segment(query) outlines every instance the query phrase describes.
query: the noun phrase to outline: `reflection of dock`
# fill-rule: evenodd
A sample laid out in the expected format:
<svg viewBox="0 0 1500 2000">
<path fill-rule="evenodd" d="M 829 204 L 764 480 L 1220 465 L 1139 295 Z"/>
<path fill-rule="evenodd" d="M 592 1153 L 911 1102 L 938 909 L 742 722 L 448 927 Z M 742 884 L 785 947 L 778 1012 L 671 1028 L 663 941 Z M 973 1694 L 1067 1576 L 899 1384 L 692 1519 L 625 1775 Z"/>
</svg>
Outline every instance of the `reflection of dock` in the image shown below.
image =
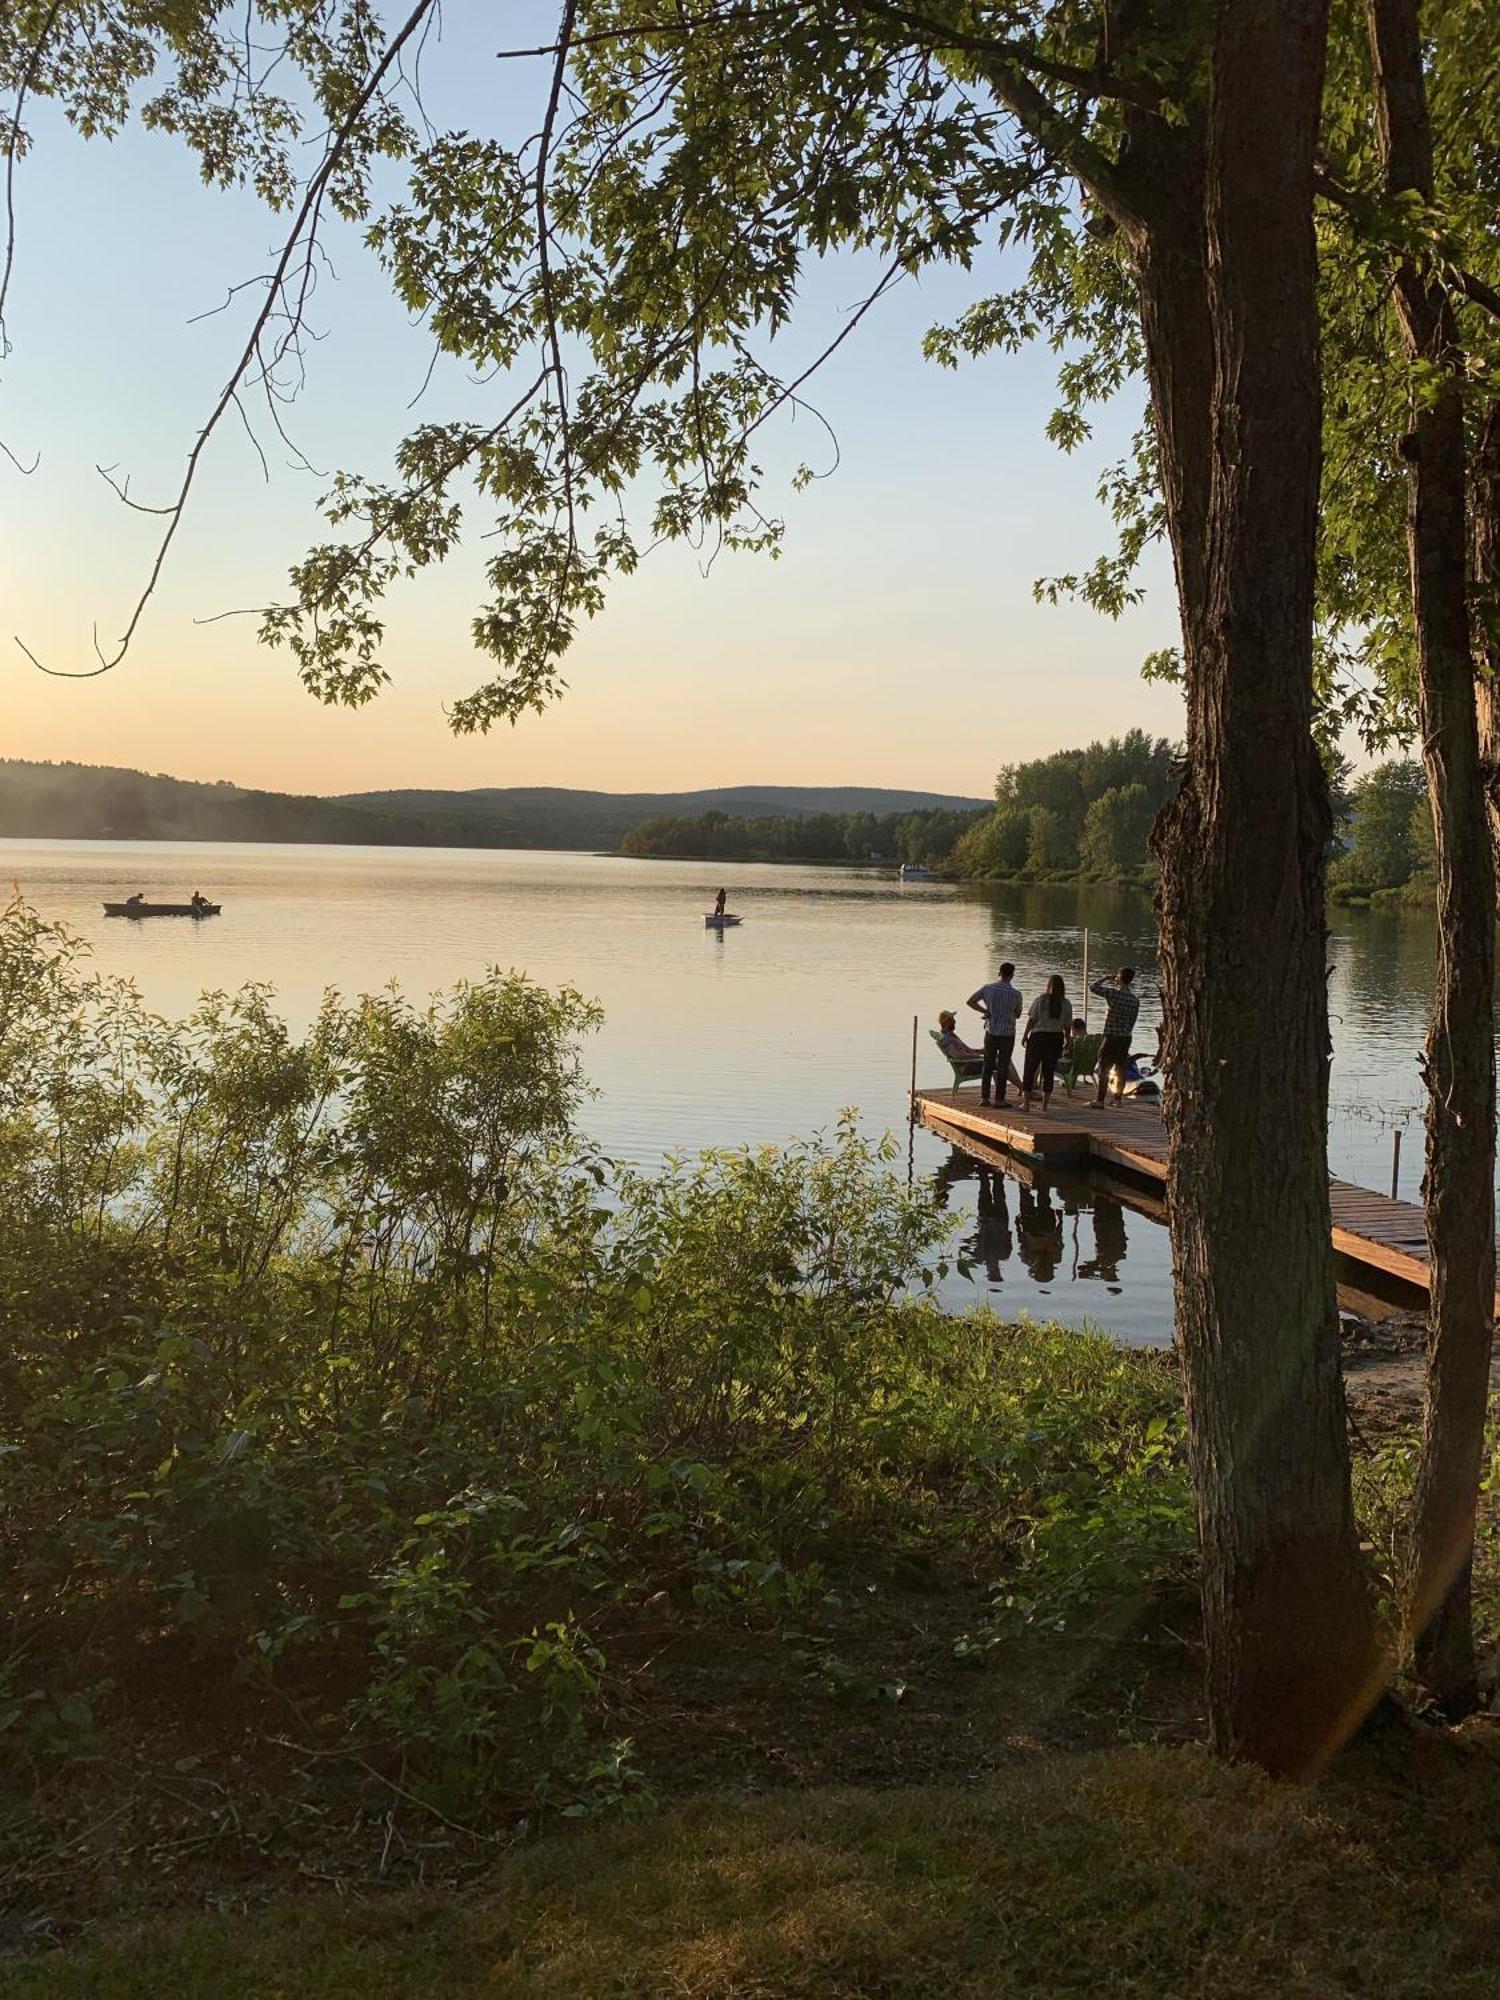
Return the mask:
<svg viewBox="0 0 1500 2000">
<path fill-rule="evenodd" d="M 1166 1136 L 1156 1104 L 1133 1101 L 1099 1111 L 1090 1095 L 1055 1097 L 1047 1117 L 1022 1112 L 1014 1103 L 999 1108 L 980 1105 L 974 1092 L 937 1089 L 916 1092 L 915 1113 L 942 1137 L 980 1156 L 996 1153 L 1035 1167 L 1120 1169 L 1141 1179 L 1166 1196 L 1168 1173 Z M 1417 1205 L 1392 1199 L 1336 1178 L 1329 1185 L 1334 1247 L 1352 1264 L 1427 1290 L 1430 1276 L 1423 1212 Z"/>
</svg>

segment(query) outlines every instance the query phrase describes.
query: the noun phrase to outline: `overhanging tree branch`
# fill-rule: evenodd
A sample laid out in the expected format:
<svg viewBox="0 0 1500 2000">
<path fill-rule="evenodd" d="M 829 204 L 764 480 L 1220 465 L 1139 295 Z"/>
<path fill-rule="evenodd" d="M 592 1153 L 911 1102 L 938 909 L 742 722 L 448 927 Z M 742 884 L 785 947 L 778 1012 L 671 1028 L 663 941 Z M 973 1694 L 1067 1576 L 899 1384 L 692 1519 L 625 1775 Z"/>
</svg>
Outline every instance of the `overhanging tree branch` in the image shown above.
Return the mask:
<svg viewBox="0 0 1500 2000">
<path fill-rule="evenodd" d="M 91 669 L 60 669 L 46 666 L 17 634 L 14 643 L 40 672 L 56 678 L 95 678 L 114 669 L 126 656 L 144 612 L 158 584 L 186 507 L 204 452 L 226 413 L 236 404 L 239 390 L 259 351 L 261 339 L 276 310 L 304 232 L 317 217 L 324 196 L 360 124 L 405 47 L 435 7 L 438 0 L 419 0 L 362 83 L 328 142 L 322 160 L 307 183 L 279 257 L 268 282 L 267 295 L 228 380 L 193 445 L 175 499 L 162 511 L 168 519 L 147 579 L 114 653 L 106 657 L 100 648 L 95 627 L 94 648 L 100 663 Z"/>
<path fill-rule="evenodd" d="M 1026 74 L 1031 53 L 1022 45 L 996 42 L 962 32 L 886 0 L 854 0 L 863 13 L 924 40 L 935 49 L 948 48 L 969 56 L 976 72 L 1027 133 L 1045 147 L 1065 170 L 1075 176 L 1112 220 L 1123 229 L 1137 231 L 1144 221 L 1120 167 Z"/>
<path fill-rule="evenodd" d="M 1314 191 L 1353 220 L 1373 240 L 1394 251 L 1407 252 L 1411 246 L 1383 221 L 1381 197 L 1348 186 L 1326 167 L 1320 167 L 1314 174 Z M 1500 319 L 1500 291 L 1477 274 L 1454 264 L 1434 249 L 1432 261 L 1445 284 L 1462 297 Z"/>
</svg>

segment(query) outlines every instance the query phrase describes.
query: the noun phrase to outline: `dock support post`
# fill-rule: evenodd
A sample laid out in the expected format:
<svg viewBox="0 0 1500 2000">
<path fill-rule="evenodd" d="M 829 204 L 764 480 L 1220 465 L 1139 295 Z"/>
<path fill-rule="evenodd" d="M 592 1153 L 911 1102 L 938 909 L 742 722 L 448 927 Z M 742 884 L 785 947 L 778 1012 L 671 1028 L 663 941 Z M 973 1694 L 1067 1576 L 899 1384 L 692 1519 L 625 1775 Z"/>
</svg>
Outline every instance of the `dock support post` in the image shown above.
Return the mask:
<svg viewBox="0 0 1500 2000">
<path fill-rule="evenodd" d="M 1390 1193 L 1393 1200 L 1397 1199 L 1402 1130 L 1398 1126 L 1393 1131 L 1393 1144 Z"/>
</svg>

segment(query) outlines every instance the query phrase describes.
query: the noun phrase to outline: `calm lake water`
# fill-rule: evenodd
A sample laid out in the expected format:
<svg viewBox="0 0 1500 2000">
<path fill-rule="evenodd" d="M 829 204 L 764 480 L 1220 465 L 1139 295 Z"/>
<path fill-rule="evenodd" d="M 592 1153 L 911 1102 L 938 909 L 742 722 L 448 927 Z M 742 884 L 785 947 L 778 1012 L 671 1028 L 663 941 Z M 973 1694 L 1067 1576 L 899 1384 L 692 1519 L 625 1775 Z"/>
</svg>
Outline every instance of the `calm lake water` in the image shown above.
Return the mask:
<svg viewBox="0 0 1500 2000">
<path fill-rule="evenodd" d="M 395 982 L 416 998 L 494 964 L 598 998 L 607 1024 L 585 1047 L 597 1096 L 584 1116 L 590 1135 L 613 1156 L 651 1164 L 672 1150 L 778 1142 L 829 1127 L 844 1107 L 856 1108 L 867 1132 L 896 1134 L 905 1171 L 912 1017 L 919 1014 L 918 1084 L 947 1084 L 950 1074 L 925 1033 L 941 1006 L 955 1007 L 1007 956 L 1028 999 L 1054 969 L 1078 992 L 1085 925 L 1095 972 L 1133 961 L 1146 997 L 1137 1042 L 1153 1046 L 1155 938 L 1150 899 L 1134 893 L 1064 887 L 978 889 L 897 882 L 883 872 L 637 861 L 559 853 L 147 843 L 0 841 L 0 868 L 46 916 L 64 920 L 90 943 L 99 970 L 130 975 L 158 1011 L 183 1013 L 203 990 L 267 980 L 294 1026 L 308 1021 L 326 987 L 351 995 Z M 1061 1176 L 1040 1193 L 984 1174 L 920 1129 L 911 1144 L 914 1176 L 938 1190 L 977 1266 L 972 1280 L 949 1279 L 952 1304 L 987 1295 L 997 1310 L 1099 1325 L 1135 1343 L 1170 1339 L 1170 1263 L 1165 1229 L 1086 1176 Z M 1421 1172 L 1419 1053 L 1434 962 L 1434 926 L 1426 913 L 1331 912 L 1333 1043 L 1332 1171 L 1381 1189 L 1389 1186 L 1392 1128 L 1404 1128 L 1401 1193 L 1414 1199 Z M 198 887 L 225 910 L 207 922 L 105 920 L 100 904 L 135 892 L 183 901 Z M 720 938 L 701 924 L 721 878 L 745 924 Z"/>
</svg>

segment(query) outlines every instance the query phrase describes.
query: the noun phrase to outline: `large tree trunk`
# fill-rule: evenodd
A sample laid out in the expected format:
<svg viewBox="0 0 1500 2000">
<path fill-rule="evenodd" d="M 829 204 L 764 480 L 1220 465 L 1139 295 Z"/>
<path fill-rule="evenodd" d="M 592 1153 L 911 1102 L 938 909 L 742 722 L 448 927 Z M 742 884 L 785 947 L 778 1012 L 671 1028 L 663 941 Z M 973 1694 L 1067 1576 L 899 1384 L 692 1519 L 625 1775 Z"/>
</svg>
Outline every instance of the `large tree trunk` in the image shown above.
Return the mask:
<svg viewBox="0 0 1500 2000">
<path fill-rule="evenodd" d="M 1481 759 L 1493 849 L 1500 866 L 1500 402 L 1491 402 L 1481 423 L 1470 466 L 1473 598 L 1471 605 L 1474 651 L 1479 677 L 1476 683 Z"/>
<path fill-rule="evenodd" d="M 1470 1568 L 1483 1450 L 1493 1329 L 1495 1110 L 1493 1043 L 1495 879 L 1477 721 L 1466 568 L 1469 554 L 1463 363 L 1452 313 L 1437 279 L 1410 259 L 1396 269 L 1396 303 L 1405 349 L 1429 381 L 1413 402 L 1408 536 L 1419 665 L 1419 713 L 1435 838 L 1439 939 L 1437 978 L 1426 1044 L 1427 1160 L 1423 1191 L 1432 1270 L 1432 1310 L 1422 1448 L 1414 1504 L 1407 1606 L 1418 1680 L 1432 1700 L 1450 1714 L 1468 1713 L 1478 1701 L 1470 1600 Z M 1367 0 L 1379 142 L 1388 192 L 1433 195 L 1433 155 L 1425 89 L 1418 0 Z"/>
<path fill-rule="evenodd" d="M 1212 326 L 1210 481 L 1198 559 L 1194 524 L 1173 522 L 1183 613 L 1188 715 L 1186 780 L 1156 829 L 1172 1161 L 1172 1240 L 1203 1562 L 1208 1694 L 1215 1747 L 1291 1776 L 1312 1770 L 1337 1748 L 1378 1690 L 1382 1670 L 1352 1516 L 1326 1172 L 1327 1028 L 1324 933 L 1324 858 L 1331 816 L 1311 729 L 1313 587 L 1321 440 L 1312 179 L 1326 30 L 1326 0 L 1238 0 L 1219 9 L 1206 154 L 1207 284 L 1201 319 Z M 1150 358 L 1158 422 L 1173 405 L 1174 326 Z"/>
</svg>

